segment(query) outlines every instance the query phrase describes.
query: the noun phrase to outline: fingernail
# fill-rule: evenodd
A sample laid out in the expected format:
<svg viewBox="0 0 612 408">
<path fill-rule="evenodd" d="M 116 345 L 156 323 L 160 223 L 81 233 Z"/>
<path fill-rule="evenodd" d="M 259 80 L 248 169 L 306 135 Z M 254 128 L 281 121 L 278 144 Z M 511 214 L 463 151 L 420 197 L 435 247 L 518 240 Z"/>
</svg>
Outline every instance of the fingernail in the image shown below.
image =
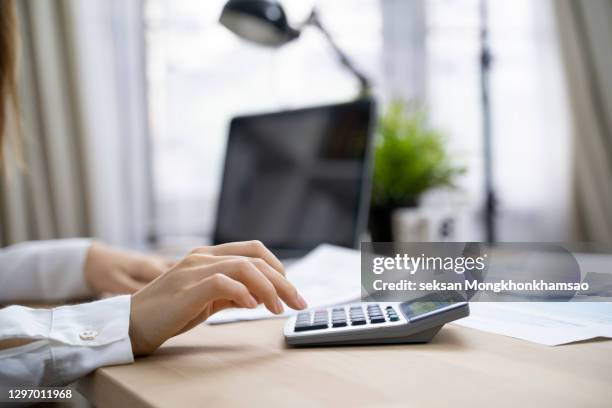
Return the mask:
<svg viewBox="0 0 612 408">
<path fill-rule="evenodd" d="M 307 303 L 303 297 L 299 294 L 297 294 L 296 298 L 296 302 L 300 309 L 306 309 L 307 307 Z"/>
<path fill-rule="evenodd" d="M 284 309 L 284 308 L 280 299 L 277 299 L 274 306 L 275 312 L 277 314 L 279 314 L 283 313 Z"/>
<path fill-rule="evenodd" d="M 251 295 L 248 300 L 248 307 L 251 308 L 256 308 L 257 306 L 257 302 Z"/>
</svg>

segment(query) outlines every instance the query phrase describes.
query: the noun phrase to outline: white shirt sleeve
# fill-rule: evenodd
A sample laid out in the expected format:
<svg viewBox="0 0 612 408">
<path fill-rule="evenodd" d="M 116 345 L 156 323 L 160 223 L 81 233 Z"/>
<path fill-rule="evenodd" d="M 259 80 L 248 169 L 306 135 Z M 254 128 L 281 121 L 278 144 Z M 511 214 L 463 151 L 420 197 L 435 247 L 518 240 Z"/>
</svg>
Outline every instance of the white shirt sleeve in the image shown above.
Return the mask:
<svg viewBox="0 0 612 408">
<path fill-rule="evenodd" d="M 70 306 L 64 306 L 52 309 L 33 309 L 20 306 L 11 306 L 0 310 L 0 340 L 9 339 L 36 339 L 34 342 L 18 347 L 0 350 L 0 397 L 5 396 L 8 389 L 32 386 L 57 386 L 67 384 L 102 366 L 133 363 L 133 356 L 129 337 L 130 295 L 123 295 L 94 302 Z"/>
<path fill-rule="evenodd" d="M 36 241 L 27 242 L 0 249 L 0 303 L 6 303 L 19 300 L 64 300 L 70 298 L 80 298 L 91 297 L 93 293 L 86 283 L 83 272 L 83 268 L 91 241 L 87 239 L 64 239 L 62 240 Z"/>
</svg>

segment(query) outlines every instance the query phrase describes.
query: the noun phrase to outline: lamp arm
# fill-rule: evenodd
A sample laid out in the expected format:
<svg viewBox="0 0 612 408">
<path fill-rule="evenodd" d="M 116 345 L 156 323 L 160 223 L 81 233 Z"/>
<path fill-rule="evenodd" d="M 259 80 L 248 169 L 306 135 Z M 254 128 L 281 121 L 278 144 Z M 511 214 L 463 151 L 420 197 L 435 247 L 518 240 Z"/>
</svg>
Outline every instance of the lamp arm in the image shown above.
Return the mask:
<svg viewBox="0 0 612 408">
<path fill-rule="evenodd" d="M 340 49 L 327 29 L 323 25 L 318 15 L 317 9 L 313 9 L 309 17 L 303 25 L 311 25 L 317 28 L 324 36 L 335 52 L 341 64 L 353 74 L 358 79 L 360 86 L 360 96 L 366 96 L 370 94 L 371 83 L 369 79 L 357 68 L 344 51 Z"/>
</svg>

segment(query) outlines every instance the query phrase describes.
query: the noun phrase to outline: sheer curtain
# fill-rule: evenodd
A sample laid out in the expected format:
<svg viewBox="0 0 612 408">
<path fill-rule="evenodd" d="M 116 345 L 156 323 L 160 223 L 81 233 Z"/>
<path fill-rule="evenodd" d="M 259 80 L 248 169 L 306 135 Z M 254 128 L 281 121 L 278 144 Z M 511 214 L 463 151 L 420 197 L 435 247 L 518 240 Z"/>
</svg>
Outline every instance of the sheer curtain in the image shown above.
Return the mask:
<svg viewBox="0 0 612 408">
<path fill-rule="evenodd" d="M 2 246 L 27 240 L 90 236 L 118 245 L 139 247 L 145 244 L 148 233 L 147 153 L 146 144 L 146 102 L 144 91 L 142 48 L 141 1 L 95 0 L 84 2 L 76 0 L 48 1 L 25 0 L 17 2 L 21 34 L 20 91 L 23 118 L 25 169 L 20 171 L 13 166 L 10 177 L 0 180 L 0 242 Z"/>
<path fill-rule="evenodd" d="M 574 149 L 574 192 L 578 232 L 580 240 L 592 242 L 612 242 L 612 54 L 611 50 L 612 38 L 612 3 L 608 0 L 597 0 L 581 1 L 561 0 L 556 2 L 557 17 L 564 58 L 572 108 Z"/>
<path fill-rule="evenodd" d="M 21 172 L 13 166 L 9 171 L 9 176 L 1 181 L 1 217 L 2 245 L 33 239 L 43 239 L 87 235 L 91 230 L 87 212 L 85 180 L 78 126 L 75 117 L 77 106 L 74 91 L 74 82 L 71 76 L 72 68 L 69 63 L 65 29 L 68 23 L 65 8 L 49 2 L 19 1 L 18 6 L 21 40 L 21 55 L 19 84 L 23 118 L 23 151 L 27 168 Z"/>
</svg>

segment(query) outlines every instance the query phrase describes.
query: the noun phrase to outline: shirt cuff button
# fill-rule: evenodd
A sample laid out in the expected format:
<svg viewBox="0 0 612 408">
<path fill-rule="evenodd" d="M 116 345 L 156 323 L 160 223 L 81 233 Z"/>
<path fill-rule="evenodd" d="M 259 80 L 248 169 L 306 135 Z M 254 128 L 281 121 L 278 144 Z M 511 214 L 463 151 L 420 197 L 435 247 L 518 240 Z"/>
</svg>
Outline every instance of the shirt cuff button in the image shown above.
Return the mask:
<svg viewBox="0 0 612 408">
<path fill-rule="evenodd" d="M 97 337 L 98 333 L 96 330 L 83 330 L 79 335 L 80 339 L 86 341 L 93 340 Z"/>
</svg>

